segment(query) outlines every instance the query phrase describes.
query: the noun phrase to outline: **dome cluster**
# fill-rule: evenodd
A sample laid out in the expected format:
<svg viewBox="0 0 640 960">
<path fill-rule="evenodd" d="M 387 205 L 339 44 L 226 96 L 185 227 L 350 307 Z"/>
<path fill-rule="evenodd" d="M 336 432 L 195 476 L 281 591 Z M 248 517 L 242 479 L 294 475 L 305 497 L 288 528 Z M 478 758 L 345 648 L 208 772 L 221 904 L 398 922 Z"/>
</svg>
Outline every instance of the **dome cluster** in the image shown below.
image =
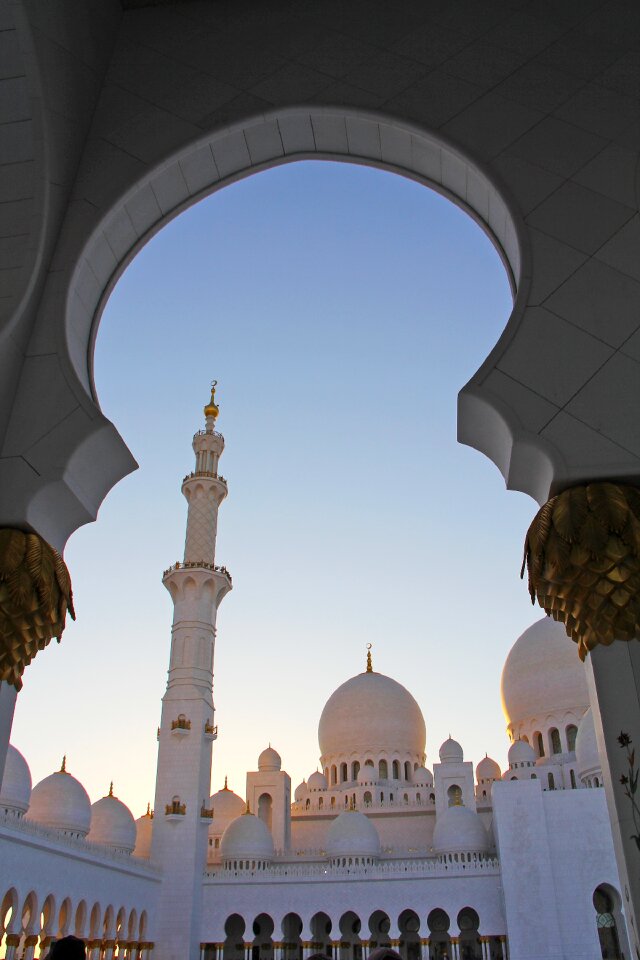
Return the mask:
<svg viewBox="0 0 640 960">
<path fill-rule="evenodd" d="M 84 839 L 115 851 L 131 854 L 137 846 L 137 825 L 128 807 L 113 795 L 113 784 L 108 794 L 92 805 L 88 795 L 81 783 L 66 770 L 66 759 L 62 764 L 61 769 L 46 777 L 32 788 L 30 771 L 26 760 L 16 748 L 9 745 L 0 792 L 0 808 L 5 814 L 18 817 L 76 839 Z M 150 813 L 147 819 L 152 822 Z"/>
</svg>

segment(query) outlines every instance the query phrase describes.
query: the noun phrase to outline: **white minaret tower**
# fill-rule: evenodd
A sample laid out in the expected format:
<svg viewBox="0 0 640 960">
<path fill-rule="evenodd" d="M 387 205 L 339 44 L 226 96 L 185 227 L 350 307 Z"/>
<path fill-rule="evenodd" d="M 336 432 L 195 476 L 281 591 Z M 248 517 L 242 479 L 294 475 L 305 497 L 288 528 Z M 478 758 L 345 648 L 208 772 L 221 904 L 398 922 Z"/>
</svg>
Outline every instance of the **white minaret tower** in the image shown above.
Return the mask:
<svg viewBox="0 0 640 960">
<path fill-rule="evenodd" d="M 227 494 L 227 482 L 218 474 L 218 462 L 224 448 L 224 439 L 214 428 L 219 411 L 215 401 L 215 380 L 209 404 L 204 408 L 205 428 L 194 435 L 195 469 L 181 484 L 188 506 L 184 560 L 165 570 L 162 581 L 172 596 L 174 610 L 167 689 L 163 699 L 159 741 L 152 852 L 152 860 L 162 868 L 162 888 L 158 904 L 156 948 L 157 960 L 198 960 L 199 952 L 203 871 L 206 865 L 208 828 L 211 815 L 208 804 L 210 794 L 212 741 L 216 738 L 212 692 L 217 607 L 233 585 L 226 568 L 215 565 L 215 554 L 218 508 Z"/>
</svg>

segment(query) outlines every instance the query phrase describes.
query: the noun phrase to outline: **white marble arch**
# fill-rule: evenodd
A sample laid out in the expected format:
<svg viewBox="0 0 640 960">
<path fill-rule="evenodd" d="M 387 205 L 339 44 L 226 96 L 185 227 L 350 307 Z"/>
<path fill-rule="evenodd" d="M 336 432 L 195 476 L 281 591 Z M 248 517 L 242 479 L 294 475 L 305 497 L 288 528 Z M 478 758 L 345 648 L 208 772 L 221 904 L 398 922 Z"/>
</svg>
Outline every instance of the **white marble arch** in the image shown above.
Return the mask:
<svg viewBox="0 0 640 960">
<path fill-rule="evenodd" d="M 74 249 L 66 264 L 46 285 L 35 334 L 51 342 L 52 317 L 59 328 L 54 337 L 67 385 L 91 423 L 76 424 L 72 416 L 54 428 L 56 457 L 64 468 L 50 483 L 13 488 L 10 498 L 22 500 L 13 510 L 60 548 L 77 526 L 92 519 L 109 488 L 136 465 L 114 428 L 99 413 L 92 368 L 95 337 L 104 306 L 119 277 L 144 244 L 178 214 L 202 198 L 239 179 L 280 164 L 304 159 L 335 160 L 379 167 L 410 178 L 442 193 L 462 208 L 487 232 L 504 264 L 515 299 L 514 310 L 503 338 L 511 339 L 525 306 L 530 280 L 530 258 L 525 227 L 506 189 L 500 186 L 485 167 L 445 137 L 393 117 L 341 107 L 306 106 L 281 108 L 227 127 L 195 141 L 149 171 L 112 202 L 90 234 L 78 246 L 79 229 L 71 210 L 59 242 L 64 249 Z M 473 382 L 464 391 L 461 409 L 464 425 L 483 415 L 483 400 L 478 403 Z M 510 448 L 516 433 L 507 406 L 494 410 L 496 431 Z M 543 477 L 532 485 L 528 470 L 529 493 L 545 498 L 551 478 L 543 443 L 539 443 Z M 478 446 L 467 427 L 461 426 L 461 439 Z M 87 485 L 81 492 L 72 480 L 80 472 Z M 509 484 L 526 490 L 527 484 L 510 476 Z M 96 481 L 92 474 L 109 463 L 105 475 Z M 507 473 L 509 456 L 505 453 L 501 459 Z M 25 386 L 33 390 L 35 385 L 27 375 Z"/>
</svg>

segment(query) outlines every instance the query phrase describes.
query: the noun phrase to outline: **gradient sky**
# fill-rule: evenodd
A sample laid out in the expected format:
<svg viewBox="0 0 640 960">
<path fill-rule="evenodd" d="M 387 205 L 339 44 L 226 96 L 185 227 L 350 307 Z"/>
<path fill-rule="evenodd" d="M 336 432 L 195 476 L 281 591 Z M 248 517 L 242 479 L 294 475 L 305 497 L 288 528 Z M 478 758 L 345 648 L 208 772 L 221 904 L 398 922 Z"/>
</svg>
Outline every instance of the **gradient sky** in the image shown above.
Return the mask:
<svg viewBox="0 0 640 960">
<path fill-rule="evenodd" d="M 294 786 L 317 767 L 317 720 L 332 690 L 365 667 L 366 643 L 373 643 L 374 668 L 405 684 L 426 715 L 428 766 L 450 732 L 475 763 L 487 752 L 505 766 L 507 743 L 499 693 L 501 665 L 516 637 L 538 616 L 519 577 L 524 535 L 537 507 L 528 496 L 506 491 L 500 473 L 483 455 L 456 443 L 456 396 L 500 335 L 512 307 L 507 278 L 497 253 L 475 222 L 450 202 L 426 188 L 388 172 L 344 164 L 310 161 L 281 166 L 225 188 L 178 217 L 146 246 L 127 269 L 106 306 L 96 345 L 96 381 L 100 401 L 141 465 L 109 494 L 96 522 L 77 531 L 64 554 L 74 582 L 77 621 L 28 668 L 16 710 L 12 741 L 27 756 L 35 782 L 59 767 L 62 754 L 93 800 L 107 793 L 110 780 L 137 817 L 153 798 L 159 717 L 169 655 L 171 603 L 161 583 L 162 569 L 182 557 L 186 512 L 179 483 L 193 467 L 192 434 L 202 426 L 210 379 L 219 379 L 220 428 L 227 445 L 220 467 L 230 486 L 220 514 L 217 559 L 233 573 L 234 587 L 219 609 L 214 689 L 219 738 L 214 745 L 212 790 L 228 784 L 243 795 L 246 772 L 269 741 L 278 749 Z"/>
</svg>

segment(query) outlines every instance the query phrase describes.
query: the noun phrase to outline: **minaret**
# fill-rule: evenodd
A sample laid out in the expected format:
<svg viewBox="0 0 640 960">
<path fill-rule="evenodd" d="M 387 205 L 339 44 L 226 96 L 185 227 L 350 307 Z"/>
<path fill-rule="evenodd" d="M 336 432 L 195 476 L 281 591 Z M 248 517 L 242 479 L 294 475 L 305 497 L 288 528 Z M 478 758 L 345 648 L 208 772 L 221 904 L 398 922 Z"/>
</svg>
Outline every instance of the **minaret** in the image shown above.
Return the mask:
<svg viewBox="0 0 640 960">
<path fill-rule="evenodd" d="M 207 808 L 210 794 L 212 741 L 216 738 L 212 692 L 216 615 L 220 602 L 233 585 L 227 569 L 215 565 L 215 554 L 218 508 L 227 494 L 227 482 L 218 474 L 218 462 L 224 448 L 224 437 L 214 430 L 219 411 L 213 381 L 210 401 L 204 408 L 205 428 L 194 435 L 195 470 L 183 479 L 182 492 L 189 503 L 184 558 L 164 572 L 163 583 L 173 598 L 174 610 L 167 689 L 163 698 L 159 742 L 152 852 L 152 860 L 162 868 L 162 886 L 157 915 L 156 960 L 197 960 L 199 953 L 203 872 L 206 866 L 208 829 L 211 813 Z"/>
</svg>

